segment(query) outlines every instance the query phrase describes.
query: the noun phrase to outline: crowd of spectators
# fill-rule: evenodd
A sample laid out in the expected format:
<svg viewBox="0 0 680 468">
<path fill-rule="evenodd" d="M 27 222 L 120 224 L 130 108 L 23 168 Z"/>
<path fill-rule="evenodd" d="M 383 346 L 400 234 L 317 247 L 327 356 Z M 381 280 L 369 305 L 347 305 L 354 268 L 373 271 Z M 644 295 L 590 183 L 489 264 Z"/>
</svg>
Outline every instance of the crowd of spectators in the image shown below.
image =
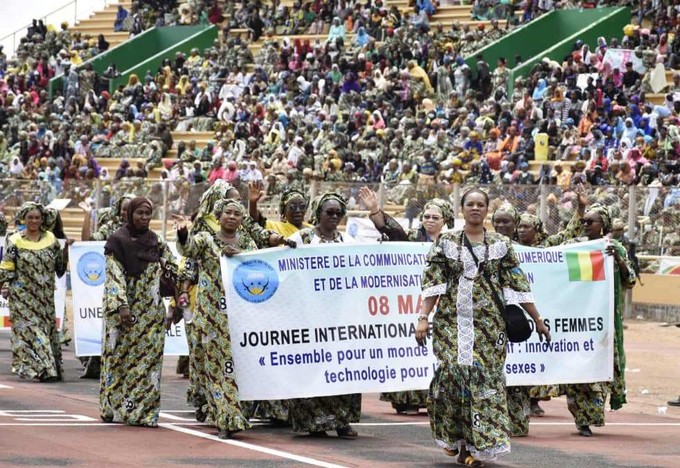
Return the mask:
<svg viewBox="0 0 680 468">
<path fill-rule="evenodd" d="M 499 186 L 550 184 L 558 187 L 557 201 L 577 182 L 589 183 L 605 197 L 631 184 L 661 190 L 651 202 L 643 196 L 641 213 L 652 216 L 650 237 L 655 231 L 653 214 L 676 223 L 680 170 L 676 162 L 680 145 L 680 74 L 658 91 L 666 95 L 662 104 L 652 104 L 647 96 L 659 86 L 659 73 L 676 66 L 680 39 L 678 28 L 679 1 L 602 1 L 603 5 L 632 5 L 634 17 L 619 37 L 600 38 L 593 50 L 579 40 L 561 61 L 545 59 L 526 76 L 515 81 L 509 95 L 508 70 L 529 57 L 514 56 L 501 59 L 492 70 L 478 50 L 506 34 L 514 21 L 528 21 L 556 7 L 591 7 L 593 2 L 512 1 L 505 21 L 445 27 L 431 18 L 438 8 L 437 2 L 419 0 L 408 14 L 378 0 L 362 3 L 351 0 L 298 2 L 286 7 L 280 3 L 192 1 L 181 3 L 154 1 L 135 2 L 130 12 L 120 9 L 115 27 L 133 34 L 153 25 L 215 23 L 223 32 L 212 48 L 178 54 L 144 76 L 130 76 L 126 85 L 110 91 L 108 80 L 116 74 L 115 63 L 100 76 L 82 62 L 107 48 L 105 39 L 84 38 L 63 24 L 59 33 L 37 22 L 10 61 L 0 53 L 0 177 L 40 180 L 41 197 L 47 199 L 75 186 L 68 195 L 77 200 L 91 193 L 72 182 L 86 180 L 125 181 L 159 177 L 177 182 L 175 197 L 191 192 L 192 185 L 222 178 L 238 186 L 261 181 L 271 196 L 290 186 L 322 182 L 385 183 L 396 188 L 389 193 L 392 201 L 406 205 L 435 191 L 450 193 L 453 183 Z M 215 141 L 202 149 L 193 141 L 173 142 L 171 131 L 214 131 Z M 639 59 L 620 69 L 604 61 L 607 49 L 629 49 Z M 50 99 L 46 90 L 49 78 L 64 73 L 64 86 Z M 105 158 L 121 158 L 120 168 L 111 174 L 97 162 Z M 487 0 L 474 2 L 473 15 L 492 7 Z M 462 58 L 476 55 L 474 72 Z M 550 159 L 537 172 L 531 161 Z M 163 160 L 170 149 L 177 149 L 172 161 Z M 416 184 L 428 186 L 427 190 L 414 191 Z"/>
</svg>

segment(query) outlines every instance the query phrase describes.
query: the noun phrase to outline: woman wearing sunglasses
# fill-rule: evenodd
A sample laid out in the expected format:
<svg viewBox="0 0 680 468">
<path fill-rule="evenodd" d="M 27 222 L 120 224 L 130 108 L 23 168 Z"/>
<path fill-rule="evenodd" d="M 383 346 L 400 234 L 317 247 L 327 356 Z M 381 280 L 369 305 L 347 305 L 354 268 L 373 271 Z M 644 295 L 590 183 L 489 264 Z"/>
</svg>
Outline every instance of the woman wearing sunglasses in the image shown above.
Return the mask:
<svg viewBox="0 0 680 468">
<path fill-rule="evenodd" d="M 335 430 L 339 438 L 350 439 L 356 438 L 358 434 L 349 424 L 359 422 L 361 410 L 361 394 L 355 394 L 342 395 L 289 400 L 289 414 L 294 432 L 308 432 L 310 436 L 323 438 L 328 436 L 327 431 Z M 329 192 L 322 195 L 313 202 L 311 223 L 313 227 L 300 229 L 288 239 L 299 245 L 309 245 L 333 243 L 354 243 L 354 239 L 349 236 L 343 236 L 338 230 L 338 226 L 346 214 L 346 200 L 341 194 Z"/>
<path fill-rule="evenodd" d="M 521 245 L 536 247 L 548 247 L 560 245 L 580 235 L 582 227 L 581 221 L 583 217 L 588 200 L 583 185 L 578 185 L 576 189 L 578 206 L 565 229 L 553 235 L 548 236 L 539 217 L 529 213 L 524 213 L 518 216 L 514 208 L 509 205 L 500 207 L 493 216 L 493 223 L 496 231 L 507 236 L 512 233 Z M 559 386 L 552 385 L 531 387 L 525 386 L 513 386 L 507 387 L 507 402 L 510 421 L 510 435 L 514 437 L 528 436 L 529 431 L 529 416 L 536 417 L 541 417 L 546 413 L 539 405 L 540 400 L 546 401 L 560 395 Z"/>
<path fill-rule="evenodd" d="M 592 437 L 591 425 L 599 427 L 605 425 L 605 401 L 608 393 L 611 410 L 618 410 L 626 403 L 625 390 L 625 358 L 623 336 L 623 325 L 622 321 L 624 294 L 623 288 L 631 288 L 635 285 L 636 277 L 634 269 L 628 257 L 625 247 L 618 240 L 612 239 L 605 252 L 614 258 L 614 296 L 615 300 L 614 317 L 614 379 L 610 382 L 565 385 L 568 408 L 575 420 L 579 435 L 586 437 Z M 585 237 L 574 239 L 570 242 L 580 242 L 600 239 L 611 233 L 612 219 L 609 209 L 605 206 L 597 203 L 590 206 L 581 220 Z"/>
<path fill-rule="evenodd" d="M 303 220 L 308 207 L 308 197 L 303 191 L 296 189 L 288 189 L 281 194 L 279 209 L 281 221 L 268 220 L 257 208 L 257 204 L 261 198 L 265 195 L 265 191 L 260 186 L 255 183 L 251 183 L 249 187 L 249 211 L 250 215 L 258 224 L 264 228 L 277 233 L 285 237 L 289 237 L 299 230 L 305 227 L 314 227 Z"/>
<path fill-rule="evenodd" d="M 377 194 L 367 187 L 361 187 L 360 192 L 360 198 L 369 211 L 369 218 L 380 233 L 390 241 L 435 242 L 445 227 L 453 228 L 455 218 L 452 206 L 447 201 L 440 199 L 432 199 L 426 203 L 420 215 L 421 227 L 404 230 L 396 220 L 382 211 L 379 207 Z M 380 400 L 390 402 L 398 414 L 414 415 L 419 413 L 419 409 L 427 407 L 427 390 L 413 390 L 411 391 L 384 393 L 380 394 Z"/>
</svg>

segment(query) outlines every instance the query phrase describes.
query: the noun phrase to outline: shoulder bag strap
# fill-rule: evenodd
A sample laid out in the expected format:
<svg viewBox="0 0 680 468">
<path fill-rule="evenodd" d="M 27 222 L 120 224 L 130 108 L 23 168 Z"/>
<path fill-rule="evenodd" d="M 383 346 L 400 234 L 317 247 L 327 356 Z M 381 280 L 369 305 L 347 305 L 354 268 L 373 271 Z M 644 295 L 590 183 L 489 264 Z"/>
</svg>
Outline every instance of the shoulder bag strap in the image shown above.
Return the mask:
<svg viewBox="0 0 680 468">
<path fill-rule="evenodd" d="M 503 313 L 505 306 L 504 302 L 501 299 L 496 290 L 491 282 L 488 274 L 479 261 L 466 234 L 464 232 L 463 237 L 464 244 L 470 253 L 478 267 L 478 271 L 480 270 L 482 276 L 488 285 L 490 291 L 494 301 L 500 312 Z"/>
</svg>

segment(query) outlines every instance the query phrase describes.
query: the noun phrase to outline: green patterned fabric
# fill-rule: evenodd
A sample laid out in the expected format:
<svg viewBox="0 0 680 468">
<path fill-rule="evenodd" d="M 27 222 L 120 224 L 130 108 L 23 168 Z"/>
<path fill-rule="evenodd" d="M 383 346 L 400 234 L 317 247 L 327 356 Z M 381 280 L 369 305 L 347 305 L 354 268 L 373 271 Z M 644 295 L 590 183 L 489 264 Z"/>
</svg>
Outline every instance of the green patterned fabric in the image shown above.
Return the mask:
<svg viewBox="0 0 680 468">
<path fill-rule="evenodd" d="M 100 413 L 103 420 L 143 426 L 156 427 L 160 410 L 161 394 L 160 390 L 165 332 L 165 307 L 160 294 L 161 267 L 159 262 L 149 263 L 139 276 L 130 276 L 125 272 L 121 263 L 112 255 L 107 255 L 104 303 L 104 330 L 100 384 Z M 162 238 L 158 236 L 160 256 L 172 268 L 176 268 L 175 258 Z M 121 307 L 128 307 L 135 323 L 127 326 L 121 325 L 119 311 Z"/>
<path fill-rule="evenodd" d="M 635 285 L 636 279 L 635 272 L 627 254 L 625 247 L 618 241 L 612 239 L 612 243 L 627 266 L 628 276 L 623 275 L 616 262 L 614 262 L 614 296 L 615 300 L 614 321 L 615 328 L 614 339 L 614 377 L 612 382 L 585 384 L 572 384 L 562 386 L 567 396 L 568 407 L 574 418 L 577 426 L 586 425 L 603 426 L 605 419 L 604 408 L 607 394 L 609 394 L 611 410 L 619 410 L 626 402 L 626 391 L 625 376 L 626 358 L 624 348 L 623 319 L 623 307 L 624 297 L 623 288 L 631 288 Z M 574 239 L 574 243 L 583 239 Z"/>
<path fill-rule="evenodd" d="M 440 363 L 431 382 L 428 409 L 433 436 L 439 446 L 449 449 L 459 449 L 464 446 L 477 458 L 488 459 L 510 451 L 509 424 L 504 371 L 507 341 L 502 311 L 498 309 L 470 252 L 463 244 L 462 231 L 457 230 L 442 234 L 428 254 L 428 262 L 423 275 L 423 297 L 439 297 L 439 304 L 433 320 L 433 352 Z M 510 239 L 496 233 L 485 233 L 484 242 L 472 242 L 473 251 L 490 276 L 495 289 L 504 293 L 506 301 L 519 303 L 534 302 L 528 282 L 519 265 Z"/>
<path fill-rule="evenodd" d="M 294 432 L 318 432 L 335 430 L 344 428 L 355 422 L 359 422 L 361 413 L 361 394 L 348 394 L 343 395 L 289 400 L 289 415 Z M 314 229 L 306 228 L 297 232 L 294 236 L 301 240 L 304 245 L 323 243 L 343 243 L 342 235 L 338 234 L 332 242 L 315 235 Z M 326 198 L 323 202 L 330 199 Z"/>
<path fill-rule="evenodd" d="M 11 323 L 12 372 L 23 378 L 32 379 L 62 379 L 63 372 L 61 360 L 60 338 L 56 323 L 54 298 L 55 282 L 55 274 L 60 277 L 64 274 L 66 266 L 63 261 L 62 250 L 57 240 L 51 232 L 42 232 L 39 242 L 33 242 L 25 238 L 23 233 L 16 233 L 7 239 L 3 261 L 0 265 L 0 284 L 6 284 L 9 289 L 9 304 Z"/>
<path fill-rule="evenodd" d="M 221 253 L 226 244 L 216 236 L 208 232 L 200 232 L 189 237 L 185 244 L 177 243 L 179 253 L 194 260 L 198 274 L 196 297 L 193 321 L 191 325 L 192 354 L 190 374 L 194 374 L 197 381 L 193 389 L 194 404 L 201 403 L 204 398 L 206 403 L 199 409 L 207 416 L 206 422 L 220 429 L 231 431 L 244 430 L 250 427 L 247 419 L 243 414 L 238 398 L 238 390 L 235 378 L 235 370 L 232 356 L 226 304 L 224 298 L 220 264 Z M 246 235 L 241 235 L 237 247 L 243 251 L 255 250 L 256 246 L 252 239 Z"/>
<path fill-rule="evenodd" d="M 511 386 L 506 388 L 506 394 L 510 428 L 510 437 L 516 437 L 527 436 L 529 432 L 530 400 L 530 387 L 524 386 Z"/>
<path fill-rule="evenodd" d="M 383 212 L 384 222 L 384 226 L 377 230 L 391 241 L 430 242 L 431 240 L 422 226 L 419 228 L 412 228 L 405 231 L 395 219 Z M 427 390 L 412 390 L 412 391 L 381 393 L 379 398 L 382 401 L 390 402 L 393 408 L 400 412 L 410 409 L 427 407 Z M 434 204 L 437 208 L 441 209 L 440 205 Z"/>
</svg>

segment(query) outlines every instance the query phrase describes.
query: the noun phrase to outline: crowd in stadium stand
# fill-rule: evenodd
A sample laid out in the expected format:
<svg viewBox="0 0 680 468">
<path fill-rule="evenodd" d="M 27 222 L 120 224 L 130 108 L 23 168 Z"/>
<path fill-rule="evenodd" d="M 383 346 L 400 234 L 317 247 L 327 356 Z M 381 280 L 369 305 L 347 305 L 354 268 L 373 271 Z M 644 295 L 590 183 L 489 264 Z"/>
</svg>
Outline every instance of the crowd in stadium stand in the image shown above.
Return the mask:
<svg viewBox="0 0 680 468">
<path fill-rule="evenodd" d="M 661 195 L 653 197 L 659 218 L 677 224 L 680 172 L 676 162 L 680 141 L 680 74 L 666 85 L 664 67 L 676 68 L 680 49 L 676 2 L 602 1 L 599 5 L 632 5 L 634 18 L 619 37 L 600 38 L 592 50 L 580 40 L 561 62 L 545 59 L 513 84 L 514 92 L 508 96 L 508 70 L 529 57 L 505 57 L 492 73 L 483 56 L 477 55 L 474 73 L 463 59 L 506 34 L 514 22 L 528 21 L 553 8 L 593 7 L 596 2 L 528 0 L 500 15 L 495 2 L 475 1 L 472 16 L 492 20 L 490 24 L 442 26 L 429 18 L 437 10 L 437 2 L 418 0 L 408 15 L 380 1 L 297 2 L 291 7 L 275 3 L 195 1 L 184 2 L 136 1 L 130 11 L 120 8 L 115 28 L 135 34 L 154 25 L 214 23 L 220 26 L 222 34 L 211 48 L 177 55 L 143 76 L 130 76 L 126 85 L 109 91 L 109 80 L 116 76 L 115 63 L 100 76 L 82 62 L 109 48 L 103 36 L 92 38 L 73 33 L 63 24 L 59 32 L 38 22 L 22 41 L 13 60 L 0 53 L 0 178 L 39 179 L 46 200 L 62 192 L 66 182 L 77 180 L 145 178 L 161 167 L 161 177 L 190 184 L 222 178 L 234 184 L 264 181 L 269 195 L 315 180 L 398 184 L 435 183 L 438 191 L 445 184 L 507 185 L 556 184 L 567 194 L 575 181 L 597 186 L 661 187 Z M 199 149 L 194 141 L 174 142 L 170 131 L 215 131 L 215 143 Z M 603 61 L 607 48 L 634 50 L 635 61 L 615 69 Z M 47 90 L 48 79 L 63 73 L 63 86 L 50 100 Z M 99 167 L 98 159 L 122 158 L 115 174 Z M 536 171 L 529 164 L 547 150 L 549 160 Z M 665 94 L 663 104 L 653 104 L 646 98 L 653 92 Z M 170 148 L 177 148 L 177 160 L 164 165 L 164 157 Z M 248 45 L 256 40 L 262 45 L 254 55 Z M 401 204 L 409 195 L 404 189 L 395 196 Z M 301 34 L 317 36 L 305 39 L 290 37 Z"/>
</svg>

